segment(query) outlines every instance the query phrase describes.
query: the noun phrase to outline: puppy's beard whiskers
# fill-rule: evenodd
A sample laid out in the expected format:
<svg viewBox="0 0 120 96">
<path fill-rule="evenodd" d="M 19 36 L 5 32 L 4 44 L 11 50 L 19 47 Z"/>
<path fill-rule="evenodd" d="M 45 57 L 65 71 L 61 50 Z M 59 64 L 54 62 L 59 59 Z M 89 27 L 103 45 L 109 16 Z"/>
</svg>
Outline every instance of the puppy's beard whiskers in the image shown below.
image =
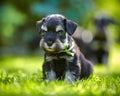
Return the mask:
<svg viewBox="0 0 120 96">
<path fill-rule="evenodd" d="M 68 38 L 68 34 L 66 32 L 66 37 L 62 43 L 59 39 L 59 44 L 61 47 L 61 49 L 63 49 L 64 51 L 64 49 L 68 48 L 69 44 Z M 61 51 L 62 51 L 62 50 L 61 50 Z"/>
<path fill-rule="evenodd" d="M 53 48 L 49 47 L 45 41 L 44 42 L 44 38 L 41 38 L 40 42 L 39 46 L 40 44 L 40 47 L 48 51 L 54 51 Z"/>
<path fill-rule="evenodd" d="M 61 50 L 65 49 L 66 45 L 63 43 L 58 39 L 56 41 L 57 45 Z"/>
<path fill-rule="evenodd" d="M 44 39 L 42 37 L 39 44 L 40 47 L 43 47 L 44 43 Z"/>
<path fill-rule="evenodd" d="M 49 47 L 52 49 L 54 49 L 56 47 L 56 43 L 53 43 L 52 46 Z"/>
<path fill-rule="evenodd" d="M 53 46 L 48 46 L 46 42 L 44 42 L 44 48 L 46 51 L 53 52 L 55 51 L 55 44 L 51 45 Z"/>
<path fill-rule="evenodd" d="M 68 37 L 66 33 L 66 37 L 63 42 L 57 38 L 55 42 L 50 46 L 48 46 L 43 37 L 40 42 L 40 47 L 44 49 L 45 51 L 52 52 L 59 52 L 64 51 L 67 47 L 68 49 L 69 44 L 68 41 Z"/>
</svg>

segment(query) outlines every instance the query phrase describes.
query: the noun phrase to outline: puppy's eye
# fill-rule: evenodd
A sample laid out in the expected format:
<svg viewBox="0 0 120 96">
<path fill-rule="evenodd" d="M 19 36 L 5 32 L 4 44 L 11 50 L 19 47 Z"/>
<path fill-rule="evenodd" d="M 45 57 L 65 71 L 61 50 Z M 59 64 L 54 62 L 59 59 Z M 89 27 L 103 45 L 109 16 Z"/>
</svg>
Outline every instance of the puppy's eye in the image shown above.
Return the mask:
<svg viewBox="0 0 120 96">
<path fill-rule="evenodd" d="M 57 34 L 61 35 L 65 33 L 64 32 L 63 30 L 59 30 L 58 32 L 57 30 Z"/>
<path fill-rule="evenodd" d="M 45 30 L 42 30 L 40 33 L 41 36 L 44 36 L 46 32 Z"/>
</svg>

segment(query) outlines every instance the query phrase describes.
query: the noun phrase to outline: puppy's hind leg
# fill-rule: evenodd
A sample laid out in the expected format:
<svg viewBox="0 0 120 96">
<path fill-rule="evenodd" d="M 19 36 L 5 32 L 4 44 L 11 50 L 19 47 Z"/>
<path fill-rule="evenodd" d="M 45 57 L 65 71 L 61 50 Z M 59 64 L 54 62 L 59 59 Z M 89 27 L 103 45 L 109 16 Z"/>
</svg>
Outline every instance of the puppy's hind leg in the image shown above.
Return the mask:
<svg viewBox="0 0 120 96">
<path fill-rule="evenodd" d="M 82 53 L 80 57 L 81 63 L 81 77 L 80 75 L 81 79 L 85 79 L 89 77 L 93 72 L 93 65 L 90 61 L 85 58 L 83 54 Z"/>
</svg>

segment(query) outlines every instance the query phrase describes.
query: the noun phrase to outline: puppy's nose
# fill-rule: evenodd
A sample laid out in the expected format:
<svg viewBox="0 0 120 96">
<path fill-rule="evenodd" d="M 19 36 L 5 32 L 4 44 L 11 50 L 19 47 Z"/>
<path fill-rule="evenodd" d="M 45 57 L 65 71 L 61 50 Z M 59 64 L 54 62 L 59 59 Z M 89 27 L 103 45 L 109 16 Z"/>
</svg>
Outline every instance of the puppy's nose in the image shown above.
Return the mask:
<svg viewBox="0 0 120 96">
<path fill-rule="evenodd" d="M 46 42 L 48 46 L 52 46 L 52 45 L 54 42 L 54 40 L 52 39 L 47 40 Z"/>
</svg>

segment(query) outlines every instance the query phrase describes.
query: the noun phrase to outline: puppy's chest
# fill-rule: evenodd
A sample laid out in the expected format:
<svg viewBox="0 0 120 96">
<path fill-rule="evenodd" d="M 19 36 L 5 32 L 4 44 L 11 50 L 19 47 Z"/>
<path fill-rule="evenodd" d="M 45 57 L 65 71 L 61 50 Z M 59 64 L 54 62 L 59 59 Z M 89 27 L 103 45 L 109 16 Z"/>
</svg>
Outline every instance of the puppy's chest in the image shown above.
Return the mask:
<svg viewBox="0 0 120 96">
<path fill-rule="evenodd" d="M 74 59 L 74 56 L 60 55 L 56 56 L 46 55 L 46 59 L 45 57 L 46 61 L 46 62 L 50 62 L 52 68 L 54 69 L 61 70 L 65 70 L 65 69 L 71 61 L 72 63 Z"/>
<path fill-rule="evenodd" d="M 58 62 L 62 63 L 65 63 L 72 62 L 74 58 L 74 56 L 62 55 L 46 55 L 45 58 L 46 62 L 47 62 L 60 63 Z"/>
<path fill-rule="evenodd" d="M 66 70 L 67 66 L 67 61 L 65 59 L 61 59 L 59 60 L 53 59 L 51 62 L 51 66 L 54 71 L 58 73 L 63 72 Z"/>
</svg>

